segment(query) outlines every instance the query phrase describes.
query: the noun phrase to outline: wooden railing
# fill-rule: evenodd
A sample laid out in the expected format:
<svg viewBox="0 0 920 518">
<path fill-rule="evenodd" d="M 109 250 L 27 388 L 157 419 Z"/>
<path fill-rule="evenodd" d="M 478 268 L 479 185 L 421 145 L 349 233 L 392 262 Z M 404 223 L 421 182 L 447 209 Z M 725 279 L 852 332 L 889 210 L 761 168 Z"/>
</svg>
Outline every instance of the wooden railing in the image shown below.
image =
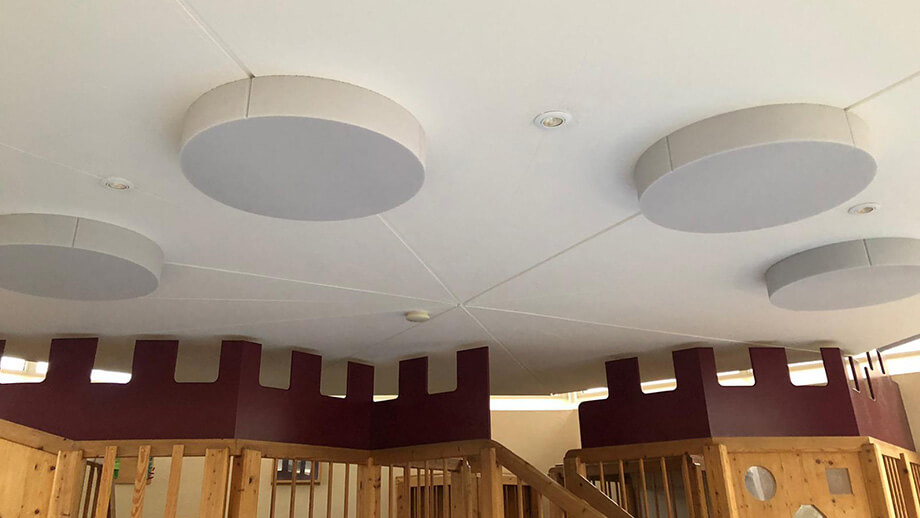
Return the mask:
<svg viewBox="0 0 920 518">
<path fill-rule="evenodd" d="M 595 448 L 570 451 L 563 464 L 565 485 L 573 494 L 589 503 L 609 518 L 623 518 L 633 516 L 644 518 L 672 518 L 687 516 L 691 518 L 706 518 L 710 517 L 701 462 L 707 447 L 706 441 L 690 440 L 638 445 Z"/>
<path fill-rule="evenodd" d="M 154 516 L 173 518 L 197 513 L 200 518 L 278 516 L 313 518 L 521 518 L 602 518 L 606 516 L 497 442 L 489 440 L 462 441 L 372 451 L 241 440 L 129 441 L 71 441 L 0 421 L 0 438 L 29 447 L 34 454 L 44 456 L 52 472 L 46 493 L 33 496 L 33 502 L 49 502 L 38 516 L 78 518 L 104 518 Z M 308 461 L 312 467 L 310 480 L 280 484 L 276 478 L 278 460 Z M 168 459 L 168 469 L 155 475 L 166 482 L 165 496 L 157 492 L 157 509 L 150 506 L 148 484 L 150 459 L 159 459 L 164 468 Z M 119 490 L 117 507 L 115 486 L 116 463 L 133 465 L 137 462 L 131 473 L 118 472 L 119 483 L 132 482 Z M 187 498 L 191 487 L 196 493 L 198 509 L 180 508 L 180 492 Z M 31 476 L 27 473 L 5 474 L 0 465 L 0 477 Z M 325 478 L 325 484 L 314 476 L 318 470 Z M 189 479 L 200 472 L 200 480 Z"/>
</svg>

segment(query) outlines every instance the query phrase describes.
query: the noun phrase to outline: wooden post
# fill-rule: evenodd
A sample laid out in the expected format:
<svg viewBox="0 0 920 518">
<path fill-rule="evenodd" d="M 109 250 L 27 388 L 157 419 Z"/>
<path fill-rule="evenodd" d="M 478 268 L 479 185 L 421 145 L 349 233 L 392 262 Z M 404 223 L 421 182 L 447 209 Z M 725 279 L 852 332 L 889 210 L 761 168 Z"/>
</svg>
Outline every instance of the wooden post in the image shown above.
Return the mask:
<svg viewBox="0 0 920 518">
<path fill-rule="evenodd" d="M 230 455 L 228 448 L 222 449 L 206 449 L 204 465 L 204 471 L 199 512 L 199 518 L 223 518 L 228 482 Z"/>
<path fill-rule="evenodd" d="M 85 471 L 85 462 L 82 457 L 82 451 L 75 450 L 71 451 L 59 451 L 57 458 L 53 480 L 49 505 L 48 516 L 52 518 L 69 518 L 78 514 L 79 510 L 79 498 L 82 493 Z"/>
<path fill-rule="evenodd" d="M 450 473 L 450 487 L 449 485 L 451 509 L 448 518 L 462 518 L 466 517 L 465 500 L 462 490 L 463 483 L 461 479 L 463 475 L 460 471 Z"/>
<path fill-rule="evenodd" d="M 255 450 L 243 449 L 239 456 L 234 457 L 229 504 L 229 518 L 247 518 L 257 516 L 258 506 L 261 472 L 261 463 L 262 457 L 261 452 Z"/>
<path fill-rule="evenodd" d="M 625 473 L 624 462 L 621 458 L 619 461 L 618 459 L 619 481 L 618 485 L 619 489 L 619 499 L 618 504 L 625 510 L 629 512 L 628 500 L 626 494 Z"/>
<path fill-rule="evenodd" d="M 148 467 L 151 447 L 148 445 L 139 447 L 138 453 L 131 510 L 131 518 L 141 518 L 143 515 L 143 507 L 148 474 Z"/>
<path fill-rule="evenodd" d="M 863 445 L 859 454 L 860 462 L 866 484 L 866 489 L 871 511 L 871 518 L 887 518 L 896 516 L 893 502 L 889 488 L 882 457 L 877 445 L 871 443 Z"/>
<path fill-rule="evenodd" d="M 184 445 L 174 445 L 172 452 L 169 478 L 166 499 L 164 518 L 176 518 L 178 507 L 178 497 L 181 480 L 181 473 L 184 454 Z"/>
<path fill-rule="evenodd" d="M 479 502 L 480 518 L 503 518 L 504 514 L 502 474 L 501 468 L 497 462 L 497 456 L 495 448 L 484 448 L 479 451 L 481 475 L 479 493 Z"/>
<path fill-rule="evenodd" d="M 392 464 L 388 466 L 388 518 L 396 518 L 397 516 L 396 496 L 395 479 L 394 467 Z"/>
<path fill-rule="evenodd" d="M 94 514 L 94 518 L 106 518 L 113 487 L 114 474 L 114 470 L 117 454 L 117 447 L 110 446 L 105 448 L 105 453 L 99 481 L 99 489 Z"/>
<path fill-rule="evenodd" d="M 737 508 L 734 491 L 734 487 L 730 478 L 731 471 L 726 446 L 722 444 L 706 444 L 703 450 L 704 459 L 712 508 L 712 518 L 737 518 Z"/>
<path fill-rule="evenodd" d="M 910 460 L 902 453 L 899 459 L 898 465 L 901 472 L 901 478 L 904 496 L 909 518 L 920 518 L 920 497 L 918 497 L 918 489 L 912 473 Z"/>
<path fill-rule="evenodd" d="M 381 467 L 374 464 L 373 458 L 369 458 L 364 464 L 357 464 L 356 495 L 356 518 L 379 518 L 380 510 Z"/>
<path fill-rule="evenodd" d="M 402 467 L 403 479 L 403 484 L 399 487 L 398 498 L 398 518 L 411 518 L 412 505 L 411 492 L 411 466 L 407 463 Z"/>
</svg>

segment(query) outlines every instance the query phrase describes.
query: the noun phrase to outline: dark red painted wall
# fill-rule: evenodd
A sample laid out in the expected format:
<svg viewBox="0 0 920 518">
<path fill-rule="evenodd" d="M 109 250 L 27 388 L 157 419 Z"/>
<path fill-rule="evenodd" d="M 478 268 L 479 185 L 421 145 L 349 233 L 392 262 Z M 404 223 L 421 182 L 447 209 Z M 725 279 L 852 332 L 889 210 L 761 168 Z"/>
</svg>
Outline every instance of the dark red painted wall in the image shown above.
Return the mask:
<svg viewBox="0 0 920 518">
<path fill-rule="evenodd" d="M 828 380 L 827 386 L 793 386 L 790 379 L 785 350 L 778 348 L 751 348 L 750 352 L 755 381 L 754 386 L 730 387 L 718 384 L 714 353 L 711 348 L 696 348 L 673 352 L 677 385 L 676 391 L 645 394 L 641 392 L 637 359 L 618 360 L 607 363 L 609 395 L 607 399 L 582 403 L 578 408 L 583 447 L 592 447 L 706 437 L 731 436 L 850 436 L 869 435 L 910 449 L 914 447 L 897 384 L 888 378 L 873 378 L 874 396 L 852 390 L 838 349 L 822 349 L 821 353 Z"/>
<path fill-rule="evenodd" d="M 373 404 L 373 367 L 349 362 L 346 398 L 331 397 L 320 394 L 321 357 L 293 351 L 290 389 L 265 388 L 259 384 L 261 346 L 250 342 L 226 341 L 222 344 L 218 381 L 211 383 L 177 383 L 174 378 L 178 346 L 176 341 L 137 341 L 131 380 L 128 384 L 90 384 L 97 339 L 53 339 L 47 376 L 43 383 L 0 385 L 0 418 L 77 440 L 237 438 L 368 449 L 466 439 L 490 438 L 488 348 L 458 352 L 458 388 L 456 392 L 427 395 L 427 379 L 426 358 L 400 363 L 400 396 L 394 400 Z M 452 426 L 434 426 L 430 423 L 451 422 Z M 0 340 L 0 356 L 5 343 Z"/>
</svg>

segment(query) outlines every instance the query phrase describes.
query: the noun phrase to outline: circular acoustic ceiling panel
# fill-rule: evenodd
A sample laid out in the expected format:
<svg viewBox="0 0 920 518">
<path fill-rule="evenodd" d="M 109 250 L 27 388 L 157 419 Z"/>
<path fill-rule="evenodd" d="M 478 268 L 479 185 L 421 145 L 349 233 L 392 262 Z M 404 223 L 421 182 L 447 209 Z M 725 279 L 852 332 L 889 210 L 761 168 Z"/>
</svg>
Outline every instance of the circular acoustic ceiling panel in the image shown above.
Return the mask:
<svg viewBox="0 0 920 518">
<path fill-rule="evenodd" d="M 110 300 L 132 298 L 149 294 L 157 288 L 163 264 L 163 254 L 158 245 L 144 236 L 127 229 L 98 221 L 67 216 L 44 214 L 13 214 L 0 216 L 0 287 L 25 294 L 63 299 L 84 300 Z"/>
<path fill-rule="evenodd" d="M 875 159 L 865 150 L 866 131 L 862 121 L 845 110 L 824 105 L 786 104 L 752 108 L 720 115 L 691 124 L 659 140 L 640 157 L 634 171 L 642 213 L 653 223 L 678 230 L 705 233 L 739 232 L 770 227 L 804 219 L 835 207 L 863 190 L 873 179 L 876 169 Z"/>
<path fill-rule="evenodd" d="M 789 257 L 771 266 L 766 273 L 766 281 L 771 302 L 778 307 L 795 310 L 835 310 L 869 306 L 902 299 L 920 293 L 920 240 L 904 238 L 876 238 L 837 243 L 805 251 Z"/>
<path fill-rule="evenodd" d="M 188 109 L 181 151 L 181 167 L 189 181 L 208 196 L 227 205 L 256 214 L 295 220 L 342 220 L 373 215 L 400 205 L 415 195 L 424 182 L 424 132 L 412 114 L 386 97 L 353 85 L 325 79 L 293 76 L 271 76 L 241 80 L 221 86 L 203 95 Z"/>
</svg>

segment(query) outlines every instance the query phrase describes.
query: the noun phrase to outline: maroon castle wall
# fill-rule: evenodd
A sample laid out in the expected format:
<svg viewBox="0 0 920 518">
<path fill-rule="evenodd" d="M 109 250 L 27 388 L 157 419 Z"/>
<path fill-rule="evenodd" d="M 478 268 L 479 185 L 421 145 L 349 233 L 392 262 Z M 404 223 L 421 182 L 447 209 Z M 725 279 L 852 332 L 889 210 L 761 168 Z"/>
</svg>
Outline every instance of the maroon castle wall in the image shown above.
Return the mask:
<svg viewBox="0 0 920 518">
<path fill-rule="evenodd" d="M 373 402 L 374 367 L 349 362 L 346 398 L 327 397 L 320 393 L 321 357 L 294 350 L 291 365 L 291 382 L 288 390 L 260 386 L 261 345 L 243 341 L 223 341 L 217 382 L 210 383 L 177 383 L 174 377 L 178 348 L 177 341 L 143 340 L 136 343 L 131 381 L 126 384 L 90 383 L 97 339 L 53 339 L 46 378 L 42 383 L 0 384 L 0 418 L 76 440 L 234 438 L 368 449 L 490 437 L 488 348 L 484 347 L 457 352 L 457 389 L 451 393 L 427 394 L 427 358 L 400 362 L 400 397 L 386 402 Z M 451 426 L 433 426 L 447 421 Z M 0 340 L 0 356 L 5 343 Z"/>
<path fill-rule="evenodd" d="M 755 382 L 753 386 L 721 386 L 718 381 L 714 353 L 711 348 L 695 348 L 673 352 L 677 388 L 673 391 L 645 394 L 641 391 L 638 362 L 635 358 L 612 361 L 606 363 L 609 394 L 607 399 L 582 403 L 578 408 L 583 447 L 592 447 L 708 437 L 755 436 L 856 436 L 867 435 L 910 449 L 914 446 L 899 389 L 895 382 L 872 368 L 853 374 L 853 383 L 848 380 L 839 349 L 822 349 L 821 353 L 828 380 L 826 386 L 794 386 L 790 379 L 785 350 L 778 348 L 750 348 L 750 355 Z"/>
</svg>

